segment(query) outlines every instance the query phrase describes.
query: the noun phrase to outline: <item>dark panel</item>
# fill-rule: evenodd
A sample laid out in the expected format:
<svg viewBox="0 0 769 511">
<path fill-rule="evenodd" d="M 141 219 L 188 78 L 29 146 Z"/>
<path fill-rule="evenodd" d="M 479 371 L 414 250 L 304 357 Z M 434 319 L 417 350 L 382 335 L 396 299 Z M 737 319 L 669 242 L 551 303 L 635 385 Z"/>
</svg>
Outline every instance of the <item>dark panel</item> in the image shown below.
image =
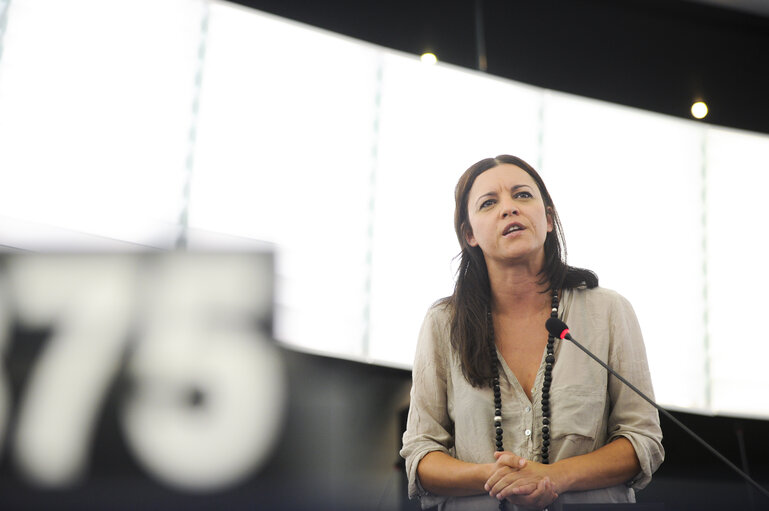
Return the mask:
<svg viewBox="0 0 769 511">
<path fill-rule="evenodd" d="M 769 53 L 769 18 L 678 0 L 544 0 L 536 3 L 519 0 L 483 0 L 488 73 L 535 85 L 690 119 L 689 105 L 701 95 L 711 106 L 708 123 L 769 133 L 769 102 L 764 95 L 769 88 L 769 72 L 765 71 Z M 381 2 L 340 0 L 313 1 L 239 0 L 245 5 L 388 47 L 415 54 L 434 49 L 443 61 L 470 68 L 477 67 L 475 35 L 475 1 L 441 2 L 430 0 Z"/>
</svg>

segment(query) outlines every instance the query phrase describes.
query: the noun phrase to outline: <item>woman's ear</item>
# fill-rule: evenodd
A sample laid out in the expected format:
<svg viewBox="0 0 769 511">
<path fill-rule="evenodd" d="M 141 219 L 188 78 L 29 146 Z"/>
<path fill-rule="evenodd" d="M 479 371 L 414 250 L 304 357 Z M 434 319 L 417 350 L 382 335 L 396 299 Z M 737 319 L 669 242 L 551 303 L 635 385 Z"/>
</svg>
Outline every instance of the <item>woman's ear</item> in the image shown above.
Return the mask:
<svg viewBox="0 0 769 511">
<path fill-rule="evenodd" d="M 552 232 L 554 229 L 554 218 L 553 211 L 552 207 L 547 207 L 546 209 L 547 227 L 547 232 Z"/>
<path fill-rule="evenodd" d="M 464 236 L 466 241 L 471 247 L 475 247 L 479 245 L 478 244 L 472 232 L 472 229 L 465 224 L 463 224 L 463 228 Z"/>
</svg>

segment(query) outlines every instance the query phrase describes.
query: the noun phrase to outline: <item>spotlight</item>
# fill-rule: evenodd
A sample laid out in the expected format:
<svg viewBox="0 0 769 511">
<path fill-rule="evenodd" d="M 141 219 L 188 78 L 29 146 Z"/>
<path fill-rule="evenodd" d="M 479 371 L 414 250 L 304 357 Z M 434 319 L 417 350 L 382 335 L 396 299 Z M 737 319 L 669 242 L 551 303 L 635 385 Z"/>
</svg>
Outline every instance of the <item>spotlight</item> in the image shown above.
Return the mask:
<svg viewBox="0 0 769 511">
<path fill-rule="evenodd" d="M 697 119 L 703 119 L 708 113 L 708 107 L 704 101 L 698 101 L 691 105 L 691 115 Z"/>
<path fill-rule="evenodd" d="M 428 52 L 421 55 L 421 60 L 423 63 L 433 65 L 431 64 L 436 64 L 438 59 L 437 58 L 435 54 L 431 53 Z"/>
</svg>

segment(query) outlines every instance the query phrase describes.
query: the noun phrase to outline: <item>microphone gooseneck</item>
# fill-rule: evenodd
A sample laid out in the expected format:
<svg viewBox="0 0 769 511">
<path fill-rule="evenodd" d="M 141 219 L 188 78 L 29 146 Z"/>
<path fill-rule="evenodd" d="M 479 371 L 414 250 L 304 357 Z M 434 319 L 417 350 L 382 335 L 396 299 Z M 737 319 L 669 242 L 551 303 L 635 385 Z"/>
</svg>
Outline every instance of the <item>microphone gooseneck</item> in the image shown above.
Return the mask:
<svg viewBox="0 0 769 511">
<path fill-rule="evenodd" d="M 666 410 L 658 405 L 656 403 L 586 348 L 574 339 L 570 334 L 567 325 L 559 319 L 550 317 L 546 322 L 546 327 L 549 333 L 555 337 L 569 340 L 580 349 L 606 369 L 610 373 L 672 421 L 713 454 L 736 472 L 746 481 L 750 483 L 764 495 L 769 497 L 769 492 L 714 448 Z"/>
</svg>

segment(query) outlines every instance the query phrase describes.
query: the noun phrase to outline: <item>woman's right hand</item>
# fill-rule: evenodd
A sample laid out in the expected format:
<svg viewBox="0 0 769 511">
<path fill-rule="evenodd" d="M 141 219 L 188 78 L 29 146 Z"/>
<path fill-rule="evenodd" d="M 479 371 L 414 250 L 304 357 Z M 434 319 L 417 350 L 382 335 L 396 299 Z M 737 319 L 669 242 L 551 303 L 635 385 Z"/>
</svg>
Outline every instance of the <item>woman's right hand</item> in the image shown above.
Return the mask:
<svg viewBox="0 0 769 511">
<path fill-rule="evenodd" d="M 534 509 L 542 509 L 552 503 L 558 496 L 553 483 L 547 474 L 548 466 L 533 462 L 509 452 L 495 453 L 496 461 L 492 475 L 485 484 L 485 488 L 491 496 L 500 500 L 505 499 L 518 506 Z"/>
</svg>

